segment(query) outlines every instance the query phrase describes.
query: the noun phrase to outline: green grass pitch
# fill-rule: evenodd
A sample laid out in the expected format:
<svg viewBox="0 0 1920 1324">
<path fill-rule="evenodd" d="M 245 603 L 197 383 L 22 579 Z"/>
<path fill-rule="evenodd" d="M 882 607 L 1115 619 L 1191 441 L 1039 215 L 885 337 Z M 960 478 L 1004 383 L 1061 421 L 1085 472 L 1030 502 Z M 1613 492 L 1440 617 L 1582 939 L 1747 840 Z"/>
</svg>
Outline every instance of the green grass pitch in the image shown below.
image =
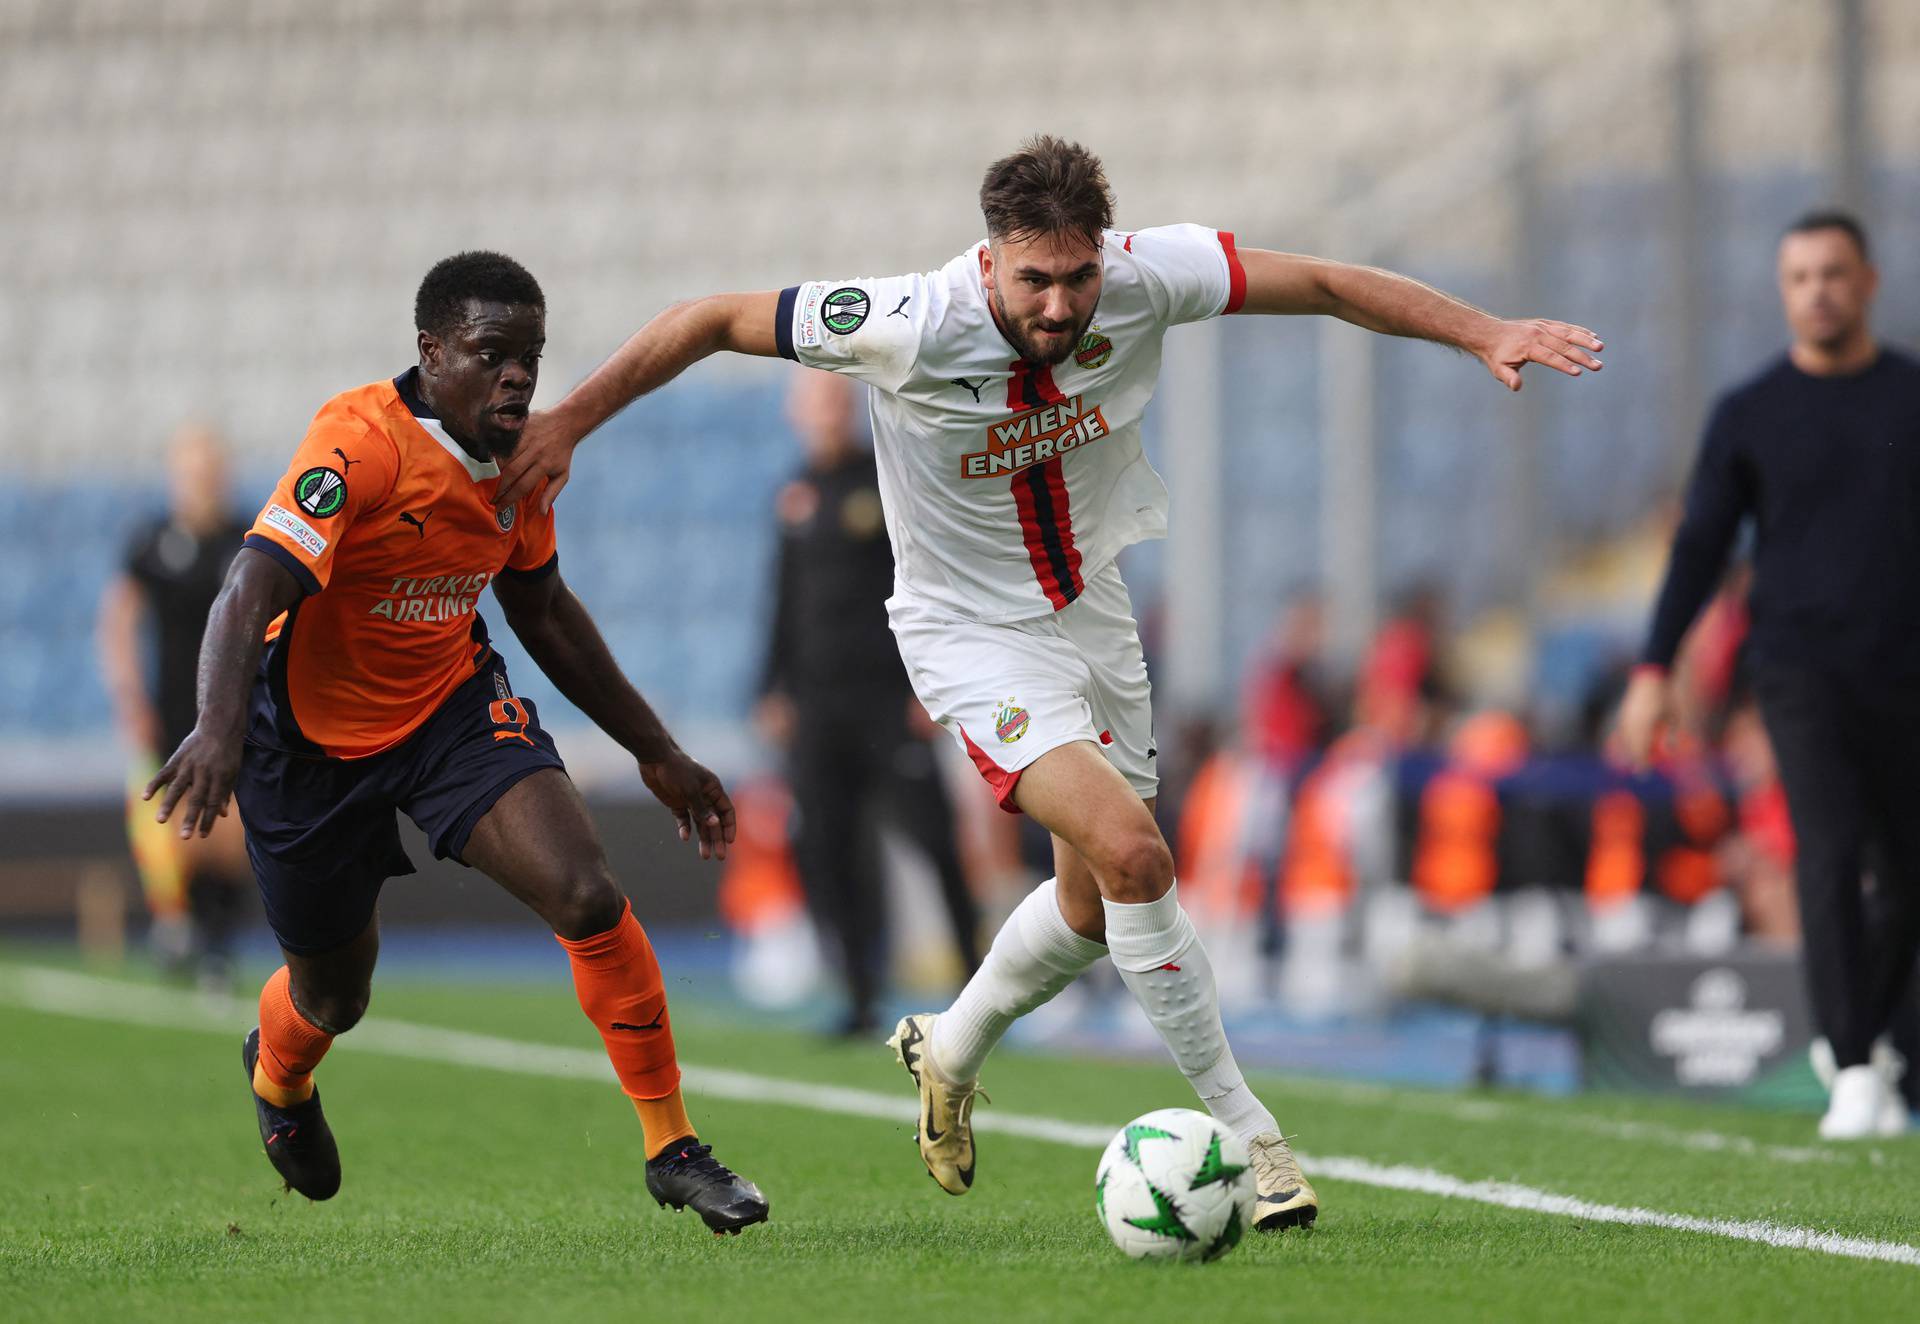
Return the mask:
<svg viewBox="0 0 1920 1324">
<path fill-rule="evenodd" d="M 703 1137 L 769 1193 L 774 1221 L 734 1239 L 713 1239 L 693 1217 L 656 1210 L 642 1188 L 639 1130 L 625 1101 L 608 1082 L 434 1063 L 340 1044 L 320 1075 L 346 1167 L 342 1195 L 322 1206 L 283 1193 L 260 1151 L 238 1064 L 237 1007 L 192 1028 L 120 1023 L 22 1004 L 19 961 L 0 964 L 0 1320 L 324 1320 L 1089 1319 L 1748 1320 L 1761 1317 L 1906 1318 L 1920 1293 L 1920 1269 L 1651 1226 L 1623 1226 L 1320 1177 L 1321 1225 L 1309 1234 L 1257 1235 L 1210 1267 L 1130 1263 L 1110 1246 L 1092 1208 L 1092 1149 L 993 1133 L 982 1136 L 978 1185 L 964 1200 L 944 1196 L 920 1168 L 908 1123 L 794 1106 L 777 1087 L 755 1102 L 689 1095 Z M 1354 1156 L 1664 1212 L 1826 1229 L 1877 1241 L 1920 1245 L 1920 1141 L 1822 1151 L 1811 1141 L 1812 1119 L 1601 1096 L 1565 1101 L 1375 1089 L 1274 1077 L 1255 1081 L 1305 1153 Z M 680 1055 L 688 1064 L 908 1097 L 904 1078 L 882 1047 L 833 1047 L 718 1007 L 675 1006 Z M 994 1110 L 1112 1126 L 1155 1107 L 1193 1103 L 1172 1068 L 1003 1053 L 988 1064 Z M 566 987 L 390 984 L 377 985 L 373 1017 L 587 1050 L 598 1046 Z"/>
</svg>

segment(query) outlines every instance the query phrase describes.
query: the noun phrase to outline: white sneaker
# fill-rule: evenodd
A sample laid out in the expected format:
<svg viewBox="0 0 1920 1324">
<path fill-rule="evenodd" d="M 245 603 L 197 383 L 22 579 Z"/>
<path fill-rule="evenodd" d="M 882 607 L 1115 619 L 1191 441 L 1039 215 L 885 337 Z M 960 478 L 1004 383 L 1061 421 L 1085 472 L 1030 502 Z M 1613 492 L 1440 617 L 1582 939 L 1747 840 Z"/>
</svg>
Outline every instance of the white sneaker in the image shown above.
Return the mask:
<svg viewBox="0 0 1920 1324">
<path fill-rule="evenodd" d="M 1875 1138 L 1888 1133 L 1883 1129 L 1888 1123 L 1891 1092 L 1882 1073 L 1870 1064 L 1839 1069 L 1833 1077 L 1829 1107 L 1819 1124 L 1819 1136 L 1831 1140 L 1849 1140 Z M 1901 1108 L 1901 1126 L 1904 1130 L 1904 1108 Z"/>
<path fill-rule="evenodd" d="M 1810 1066 L 1821 1088 L 1830 1093 L 1838 1067 L 1830 1041 L 1823 1036 L 1814 1039 L 1809 1047 L 1808 1053 Z"/>
<path fill-rule="evenodd" d="M 1873 1044 L 1869 1066 L 1880 1075 L 1885 1085 L 1885 1094 L 1874 1130 L 1876 1136 L 1892 1137 L 1904 1134 L 1910 1126 L 1910 1115 L 1899 1086 L 1908 1065 L 1903 1055 L 1893 1048 L 1887 1036 L 1881 1036 Z M 1814 1040 L 1809 1049 L 1810 1064 L 1820 1084 L 1831 1093 L 1838 1073 L 1837 1064 L 1829 1041 L 1822 1037 Z"/>
<path fill-rule="evenodd" d="M 1877 1134 L 1882 1137 L 1890 1138 L 1904 1135 L 1909 1128 L 1910 1114 L 1905 1100 L 1898 1090 L 1890 1088 L 1887 1092 L 1878 1123 Z"/>
<path fill-rule="evenodd" d="M 1882 1072 L 1896 1089 L 1906 1069 L 1906 1060 L 1893 1046 L 1889 1036 L 1883 1035 L 1876 1038 L 1871 1048 L 1870 1063 Z M 1830 1041 L 1822 1036 L 1811 1041 L 1808 1052 L 1810 1065 L 1822 1089 L 1830 1091 L 1837 1071 L 1837 1063 Z"/>
<path fill-rule="evenodd" d="M 1905 1057 L 1891 1047 L 1890 1042 L 1883 1038 L 1875 1043 L 1871 1065 L 1879 1072 L 1885 1085 L 1885 1095 L 1877 1133 L 1885 1138 L 1903 1135 L 1908 1129 L 1910 1116 L 1905 1097 L 1899 1087 L 1908 1067 Z"/>
</svg>

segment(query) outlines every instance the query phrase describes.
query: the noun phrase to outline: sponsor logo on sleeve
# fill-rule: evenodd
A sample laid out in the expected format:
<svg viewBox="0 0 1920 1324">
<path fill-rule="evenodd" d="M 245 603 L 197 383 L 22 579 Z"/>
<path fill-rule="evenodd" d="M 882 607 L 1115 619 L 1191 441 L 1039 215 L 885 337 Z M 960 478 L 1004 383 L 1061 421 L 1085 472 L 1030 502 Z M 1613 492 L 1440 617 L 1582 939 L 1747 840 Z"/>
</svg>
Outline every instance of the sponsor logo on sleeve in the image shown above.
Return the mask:
<svg viewBox="0 0 1920 1324">
<path fill-rule="evenodd" d="M 293 494 L 302 511 L 314 518 L 330 518 L 343 508 L 347 495 L 345 475 L 330 467 L 316 466 L 302 473 L 294 483 Z"/>
<path fill-rule="evenodd" d="M 297 515 L 277 503 L 271 503 L 260 520 L 264 525 L 278 530 L 292 538 L 297 547 L 310 557 L 316 558 L 323 554 L 329 541 Z"/>
<path fill-rule="evenodd" d="M 1087 407 L 1081 394 L 1064 401 L 1026 412 L 989 426 L 986 433 L 987 449 L 961 456 L 961 478 L 978 479 L 1014 474 L 1110 435 L 1108 425 L 1099 406 Z"/>
<path fill-rule="evenodd" d="M 867 319 L 871 308 L 870 298 L 864 290 L 854 286 L 842 286 L 825 295 L 821 320 L 827 329 L 835 334 L 846 335 L 858 330 Z"/>
<path fill-rule="evenodd" d="M 800 300 L 795 312 L 794 341 L 797 346 L 817 347 L 824 343 L 820 313 L 826 288 L 818 282 L 802 285 Z"/>
</svg>

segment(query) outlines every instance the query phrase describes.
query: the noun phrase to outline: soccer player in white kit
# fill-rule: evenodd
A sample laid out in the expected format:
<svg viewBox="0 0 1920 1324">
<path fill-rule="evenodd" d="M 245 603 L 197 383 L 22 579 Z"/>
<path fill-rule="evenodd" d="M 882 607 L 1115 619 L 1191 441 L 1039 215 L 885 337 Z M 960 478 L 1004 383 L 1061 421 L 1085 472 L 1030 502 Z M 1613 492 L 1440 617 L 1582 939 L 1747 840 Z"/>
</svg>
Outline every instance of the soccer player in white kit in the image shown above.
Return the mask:
<svg viewBox="0 0 1920 1324">
<path fill-rule="evenodd" d="M 503 474 L 500 500 L 510 501 L 543 476 L 557 493 L 579 440 L 628 403 L 715 351 L 781 356 L 868 382 L 883 502 L 897 568 L 889 619 L 920 700 L 964 748 L 1005 809 L 1030 815 L 1054 835 L 1056 874 L 1021 902 L 997 935 L 984 964 L 947 1011 L 904 1017 L 890 1043 L 920 1090 L 919 1148 L 931 1174 L 955 1196 L 971 1188 L 976 1163 L 970 1120 L 981 1063 L 1011 1023 L 1055 996 L 1096 960 L 1109 956 L 1208 1110 L 1249 1145 L 1258 1185 L 1257 1226 L 1311 1225 L 1319 1205 L 1276 1123 L 1240 1074 L 1223 1031 L 1213 969 L 1179 900 L 1171 854 L 1152 817 L 1158 782 L 1147 673 L 1131 604 L 1114 559 L 1123 546 L 1166 532 L 1167 491 L 1141 451 L 1140 423 L 1159 376 L 1162 337 L 1170 326 L 1233 313 L 1328 314 L 1381 333 L 1430 339 L 1471 353 L 1516 392 L 1523 364 L 1536 361 L 1573 376 L 1600 368 L 1601 341 L 1585 328 L 1554 321 L 1503 321 L 1401 275 L 1238 245 L 1232 233 L 1189 224 L 1115 231 L 1111 195 L 1099 160 L 1081 146 L 1043 135 L 989 168 L 980 194 L 988 238 L 935 271 L 889 278 L 812 281 L 778 291 L 708 296 L 662 312 L 550 412 L 534 416 Z"/>
</svg>

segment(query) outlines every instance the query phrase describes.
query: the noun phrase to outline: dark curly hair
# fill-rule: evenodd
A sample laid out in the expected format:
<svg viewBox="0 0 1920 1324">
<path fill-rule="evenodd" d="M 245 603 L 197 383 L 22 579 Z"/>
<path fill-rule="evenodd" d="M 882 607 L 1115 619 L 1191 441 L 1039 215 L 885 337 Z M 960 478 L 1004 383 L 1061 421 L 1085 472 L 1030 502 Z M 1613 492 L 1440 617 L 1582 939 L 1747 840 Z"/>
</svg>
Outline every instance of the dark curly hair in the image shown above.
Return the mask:
<svg viewBox="0 0 1920 1324">
<path fill-rule="evenodd" d="M 544 294 L 534 277 L 515 260 L 497 252 L 478 250 L 459 253 L 435 263 L 420 284 L 415 300 L 416 329 L 438 337 L 447 334 L 465 318 L 468 301 L 545 307 Z"/>
</svg>

